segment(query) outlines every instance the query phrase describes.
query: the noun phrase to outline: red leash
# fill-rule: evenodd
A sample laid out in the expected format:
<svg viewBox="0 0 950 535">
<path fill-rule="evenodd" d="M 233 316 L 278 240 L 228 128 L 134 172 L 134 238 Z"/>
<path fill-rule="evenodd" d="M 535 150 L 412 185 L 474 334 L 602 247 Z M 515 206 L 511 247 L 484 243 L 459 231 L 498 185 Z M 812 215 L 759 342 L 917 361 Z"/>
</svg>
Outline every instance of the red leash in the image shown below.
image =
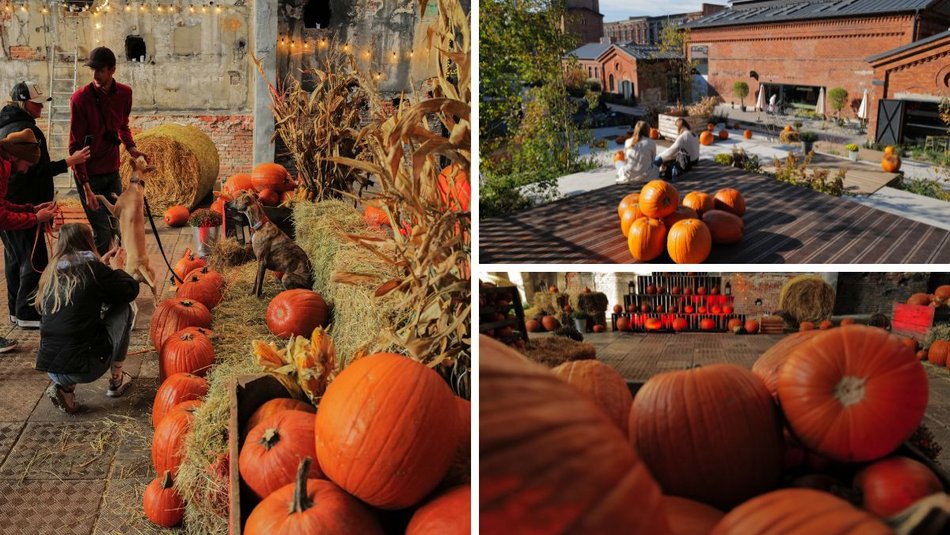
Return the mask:
<svg viewBox="0 0 950 535">
<path fill-rule="evenodd" d="M 35 273 L 42 273 L 42 270 L 37 269 L 33 261 L 34 256 L 38 245 L 41 232 L 46 236 L 47 254 L 52 250 L 52 246 L 53 240 L 58 240 L 59 234 L 52 229 L 57 228 L 63 224 L 65 219 L 60 210 L 54 217 L 53 224 L 49 223 L 38 223 L 36 228 L 34 242 L 31 252 L 30 259 L 31 267 Z"/>
</svg>

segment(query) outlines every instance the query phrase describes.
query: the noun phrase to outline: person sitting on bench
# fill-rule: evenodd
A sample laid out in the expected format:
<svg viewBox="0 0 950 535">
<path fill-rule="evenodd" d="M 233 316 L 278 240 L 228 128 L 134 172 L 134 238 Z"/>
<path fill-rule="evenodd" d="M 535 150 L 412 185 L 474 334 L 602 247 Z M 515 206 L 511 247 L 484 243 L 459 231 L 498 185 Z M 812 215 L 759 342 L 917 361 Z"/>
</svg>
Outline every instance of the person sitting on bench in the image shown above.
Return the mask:
<svg viewBox="0 0 950 535">
<path fill-rule="evenodd" d="M 666 180 L 673 181 L 677 180 L 679 176 L 693 167 L 699 160 L 700 151 L 698 139 L 691 131 L 690 126 L 684 118 L 678 118 L 676 124 L 678 136 L 672 145 L 656 157 L 654 163 L 660 170 L 660 177 Z"/>
</svg>

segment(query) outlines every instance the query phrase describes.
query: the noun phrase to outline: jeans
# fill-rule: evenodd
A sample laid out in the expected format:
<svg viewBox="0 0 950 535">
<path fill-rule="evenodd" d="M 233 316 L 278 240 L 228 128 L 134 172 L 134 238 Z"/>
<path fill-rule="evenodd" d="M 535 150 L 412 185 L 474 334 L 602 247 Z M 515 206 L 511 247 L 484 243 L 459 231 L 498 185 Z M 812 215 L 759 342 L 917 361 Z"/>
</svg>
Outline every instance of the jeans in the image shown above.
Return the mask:
<svg viewBox="0 0 950 535">
<path fill-rule="evenodd" d="M 103 256 L 109 249 L 115 232 L 116 224 L 114 219 L 106 208 L 100 203 L 100 209 L 93 212 L 86 206 L 85 197 L 80 191 L 80 200 L 92 228 L 96 247 L 99 254 Z M 89 176 L 89 182 L 93 193 L 103 195 L 110 203 L 114 203 L 113 193 L 116 197 L 122 193 L 121 179 L 118 171 L 107 174 Z"/>
<path fill-rule="evenodd" d="M 30 303 L 36 292 L 41 272 L 48 265 L 48 254 L 45 240 L 43 235 L 37 236 L 37 226 L 30 229 L 10 230 L 0 233 L 4 248 L 5 273 L 9 314 L 21 320 L 28 321 L 35 321 L 40 319 L 40 315 Z"/>
<path fill-rule="evenodd" d="M 103 320 L 106 326 L 109 345 L 114 349 L 108 358 L 103 360 L 93 359 L 89 371 L 78 374 L 67 374 L 47 373 L 51 380 L 58 385 L 68 388 L 73 385 L 77 384 L 94 382 L 110 370 L 114 362 L 123 362 L 127 355 L 132 327 L 133 315 L 130 304 L 123 304 L 110 307 Z"/>
<path fill-rule="evenodd" d="M 671 182 L 676 180 L 684 171 L 679 165 L 676 160 L 665 162 L 667 166 L 666 171 L 660 173 L 660 178 Z M 663 158 L 658 155 L 654 161 L 654 165 L 659 169 L 664 163 Z"/>
</svg>

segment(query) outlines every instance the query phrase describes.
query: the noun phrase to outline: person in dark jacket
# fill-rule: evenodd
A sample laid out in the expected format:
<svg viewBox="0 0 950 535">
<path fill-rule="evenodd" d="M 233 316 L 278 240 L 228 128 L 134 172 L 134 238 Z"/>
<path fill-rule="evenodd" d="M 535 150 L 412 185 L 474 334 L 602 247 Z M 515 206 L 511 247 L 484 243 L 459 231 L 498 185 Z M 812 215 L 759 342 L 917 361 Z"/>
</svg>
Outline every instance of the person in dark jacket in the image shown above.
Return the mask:
<svg viewBox="0 0 950 535">
<path fill-rule="evenodd" d="M 49 265 L 41 276 L 35 306 L 42 316 L 40 332 L 41 338 L 35 368 L 47 372 L 52 382 L 46 393 L 57 408 L 71 414 L 80 409 L 75 397 L 75 385 L 94 382 L 111 369 L 111 378 L 106 394 L 111 397 L 121 396 L 133 384 L 131 375 L 123 371 L 133 320 L 132 304 L 139 293 L 139 283 L 125 272 L 106 264 L 112 261 L 116 251 L 112 250 L 100 258 L 96 250 L 91 228 L 83 223 L 72 223 L 61 226 L 59 239 Z"/>
<path fill-rule="evenodd" d="M 66 172 L 68 168 L 85 162 L 89 156 L 89 148 L 75 152 L 64 160 L 51 161 L 44 133 L 36 126 L 36 119 L 41 116 L 45 102 L 51 99 L 42 94 L 34 83 L 20 82 L 12 88 L 10 102 L 0 110 L 0 139 L 11 133 L 28 129 L 32 130 L 39 144 L 40 160 L 24 172 L 12 174 L 5 199 L 13 203 L 36 205 L 51 202 L 54 198 L 54 188 L 53 177 Z M 38 235 L 36 226 L 30 228 L 4 231 L 0 234 L 4 247 L 4 258 L 8 305 L 11 322 L 22 328 L 39 328 L 39 316 L 30 303 L 35 292 L 40 272 L 47 266 L 48 254 L 45 241 Z"/>
</svg>

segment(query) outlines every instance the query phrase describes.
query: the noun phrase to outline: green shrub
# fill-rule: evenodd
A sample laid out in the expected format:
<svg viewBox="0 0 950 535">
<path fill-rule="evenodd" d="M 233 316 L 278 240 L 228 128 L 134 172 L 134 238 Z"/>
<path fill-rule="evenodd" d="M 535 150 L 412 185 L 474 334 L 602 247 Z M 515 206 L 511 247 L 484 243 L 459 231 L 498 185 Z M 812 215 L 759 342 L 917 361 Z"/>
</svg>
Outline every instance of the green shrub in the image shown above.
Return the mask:
<svg viewBox="0 0 950 535">
<path fill-rule="evenodd" d="M 829 195 L 840 196 L 844 194 L 843 181 L 847 170 L 839 170 L 834 177 L 829 179 L 829 171 L 825 169 L 814 169 L 809 172 L 809 167 L 814 153 L 809 153 L 803 160 L 799 160 L 794 154 L 789 154 L 784 160 L 774 159 L 774 165 L 776 169 L 775 179 L 801 187 L 806 187 Z"/>
<path fill-rule="evenodd" d="M 914 179 L 903 176 L 897 186 L 900 189 L 916 194 L 946 201 L 950 201 L 950 193 L 944 189 L 940 181 L 933 179 Z"/>
<path fill-rule="evenodd" d="M 793 130 L 789 132 L 783 131 L 779 134 L 779 141 L 785 144 L 798 143 L 800 140 L 800 136 L 799 132 Z"/>
<path fill-rule="evenodd" d="M 809 131 L 805 131 L 800 133 L 800 141 L 805 142 L 810 142 L 815 143 L 818 139 L 817 133 Z"/>
<path fill-rule="evenodd" d="M 749 87 L 747 83 L 741 80 L 735 82 L 732 89 L 735 96 L 740 99 L 740 104 L 744 106 L 744 100 L 749 94 Z"/>
<path fill-rule="evenodd" d="M 720 165 L 727 166 L 732 166 L 734 160 L 732 154 L 722 153 L 714 155 L 714 162 Z"/>
<path fill-rule="evenodd" d="M 844 88 L 836 87 L 829 91 L 828 96 L 829 101 L 833 109 L 838 113 L 843 109 L 847 102 L 848 98 L 848 93 Z"/>
</svg>

